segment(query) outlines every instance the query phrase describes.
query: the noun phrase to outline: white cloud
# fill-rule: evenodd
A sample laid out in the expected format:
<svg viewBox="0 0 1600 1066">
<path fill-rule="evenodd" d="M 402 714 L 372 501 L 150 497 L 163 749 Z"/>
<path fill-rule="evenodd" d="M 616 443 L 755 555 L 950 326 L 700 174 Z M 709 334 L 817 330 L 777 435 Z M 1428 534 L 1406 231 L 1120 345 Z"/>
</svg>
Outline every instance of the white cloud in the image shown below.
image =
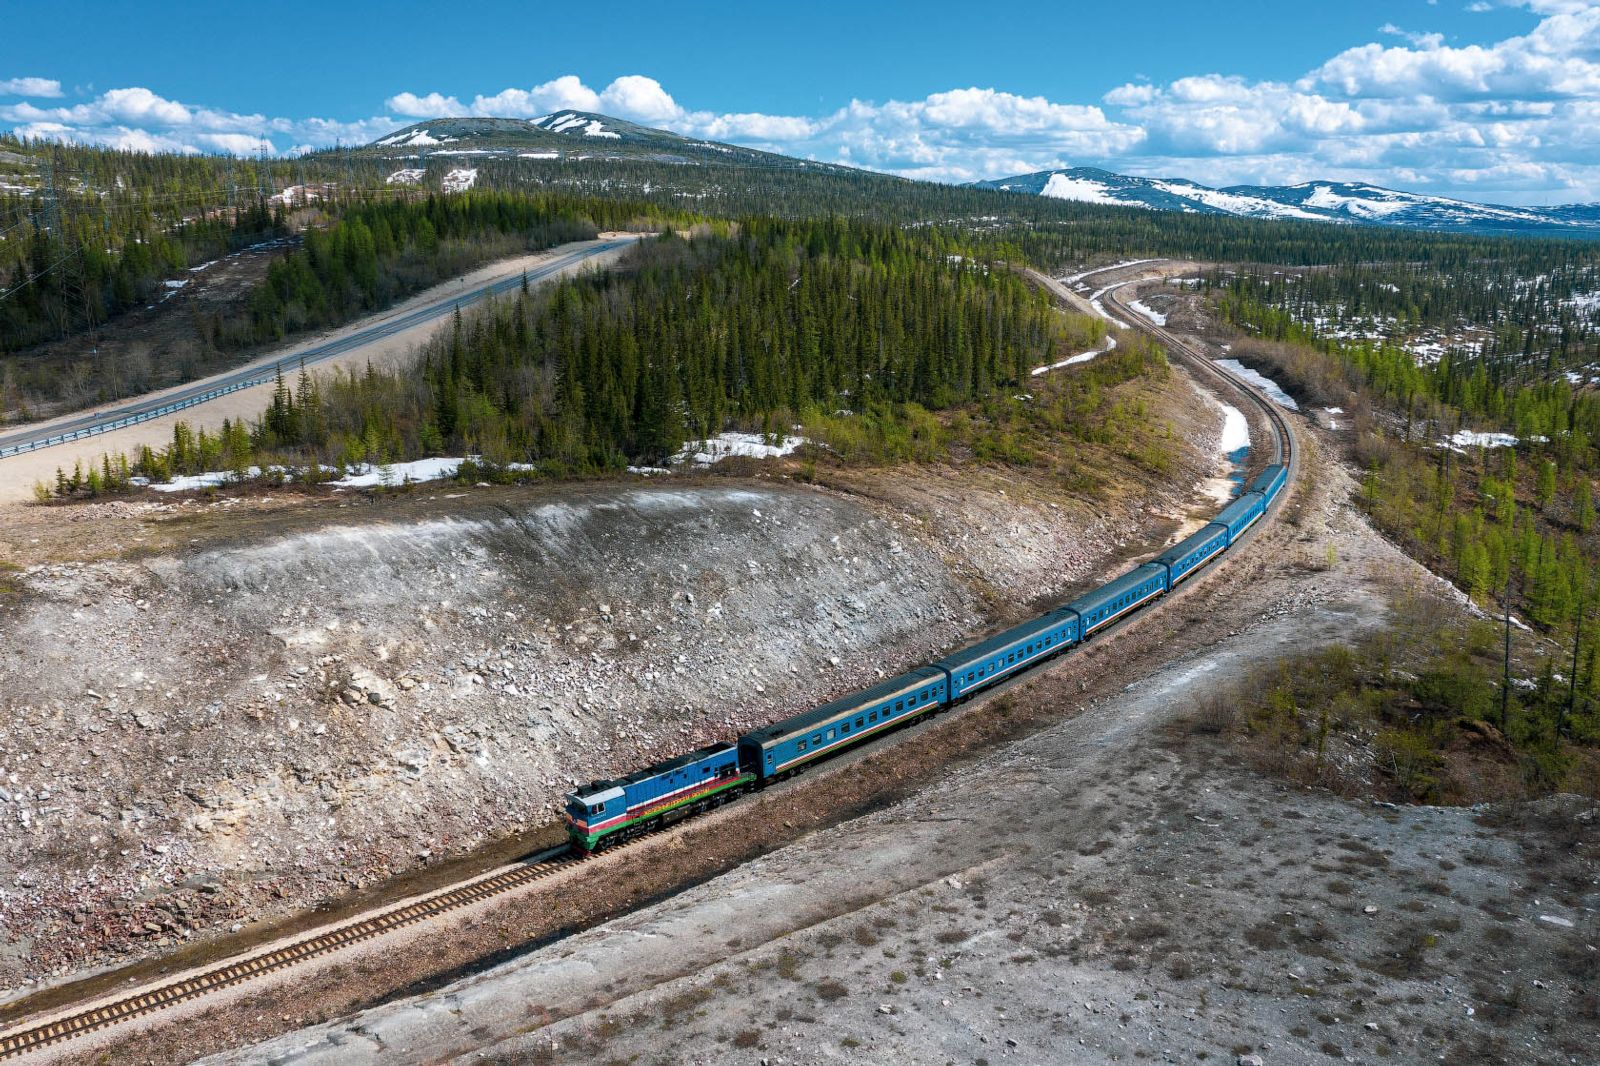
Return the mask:
<svg viewBox="0 0 1600 1066">
<path fill-rule="evenodd" d="M 936 180 L 970 180 L 1069 165 L 1095 165 L 1147 174 L 1188 176 L 1214 185 L 1338 178 L 1506 200 L 1600 199 L 1600 0 L 1500 0 L 1499 6 L 1520 8 L 1535 24 L 1525 33 L 1485 44 L 1451 45 L 1440 34 L 1384 25 L 1377 41 L 1341 51 L 1295 79 L 1260 81 L 1218 71 L 1156 84 L 1142 79 L 1109 89 L 1097 102 L 1062 101 L 979 86 L 955 87 L 917 99 L 854 100 L 828 113 L 795 115 L 699 110 L 683 105 L 656 78 L 626 74 L 597 89 L 572 74 L 469 98 L 437 91 L 395 93 L 384 102 L 388 113 L 351 121 L 241 114 L 168 99 L 142 87 L 120 88 L 48 106 L 39 100 L 61 95 L 59 83 L 34 77 L 0 81 L 0 95 L 24 85 L 33 98 L 0 105 L 0 118 L 25 135 L 177 151 L 254 152 L 264 141 L 287 153 L 374 140 L 416 119 L 473 114 L 530 118 L 564 110 L 600 112 L 685 134 Z"/>
<path fill-rule="evenodd" d="M 253 154 L 263 147 L 276 153 L 285 138 L 295 152 L 338 145 L 367 143 L 405 123 L 387 115 L 352 122 L 320 118 L 293 119 L 241 113 L 190 105 L 163 97 L 142 86 L 111 89 L 85 102 L 44 108 L 28 101 L 0 105 L 0 123 L 11 123 L 20 136 L 98 144 L 127 150 Z"/>
<path fill-rule="evenodd" d="M 476 96 L 471 113 L 488 116 L 534 118 L 559 110 L 599 111 L 601 97 L 574 75 L 564 75 L 527 90 L 508 88 L 493 96 Z"/>
<path fill-rule="evenodd" d="M 0 96 L 11 96 L 57 98 L 63 94 L 59 80 L 34 77 L 18 77 L 10 79 L 0 79 Z"/>
<path fill-rule="evenodd" d="M 386 100 L 386 108 L 398 115 L 419 118 L 430 118 L 465 115 L 470 113 L 454 96 L 446 97 L 437 92 L 431 92 L 421 97 L 409 92 L 402 92 Z"/>
<path fill-rule="evenodd" d="M 623 117 L 648 122 L 658 122 L 679 118 L 684 112 L 655 79 L 639 75 L 628 75 L 615 79 L 600 95 L 600 110 Z"/>
</svg>

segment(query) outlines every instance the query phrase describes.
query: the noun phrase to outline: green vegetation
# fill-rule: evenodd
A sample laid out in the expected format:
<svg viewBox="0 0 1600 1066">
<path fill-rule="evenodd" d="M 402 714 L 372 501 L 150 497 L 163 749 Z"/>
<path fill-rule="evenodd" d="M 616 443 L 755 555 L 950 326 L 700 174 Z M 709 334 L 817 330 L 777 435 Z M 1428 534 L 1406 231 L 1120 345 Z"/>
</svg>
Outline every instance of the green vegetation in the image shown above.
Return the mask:
<svg viewBox="0 0 1600 1066">
<path fill-rule="evenodd" d="M 455 319 L 405 372 L 364 371 L 279 382 L 270 406 L 256 424 L 231 423 L 211 434 L 179 426 L 170 445 L 58 477 L 53 494 L 70 497 L 125 490 L 134 476 L 160 480 L 207 471 L 294 468 L 297 480 L 317 481 L 339 467 L 442 455 L 477 455 L 460 476 L 476 479 L 582 475 L 658 461 L 730 426 L 756 429 L 773 439 L 798 431 L 842 463 L 925 462 L 957 457 L 1050 470 L 1069 488 L 1088 491 L 1111 479 L 1110 456 L 1144 473 L 1171 470 L 1176 445 L 1141 391 L 1121 387 L 1137 379 L 1155 389 L 1168 375 L 1163 353 L 1138 337 L 1073 371 L 1034 379 L 1030 368 L 1104 339 L 1101 322 L 1056 311 L 1016 273 L 960 255 L 936 236 L 836 220 L 808 223 L 753 220 L 690 240 L 669 234 L 636 247 L 617 270 L 514 296 Z M 800 477 L 815 477 L 815 457 L 801 461 Z"/>
<path fill-rule="evenodd" d="M 1492 316 L 1513 291 L 1529 311 L 1582 289 L 1600 268 L 1600 244 L 1440 235 L 1377 228 L 1131 210 L 1000 191 L 922 183 L 860 171 L 755 164 L 737 155 L 730 166 L 643 161 L 474 157 L 478 189 L 513 202 L 533 197 L 565 201 L 596 225 L 643 215 L 651 221 L 765 216 L 791 219 L 842 217 L 912 229 L 940 228 L 981 258 L 1035 263 L 1049 269 L 1115 257 L 1170 256 L 1240 262 L 1332 266 L 1328 279 L 1367 279 L 1371 263 L 1417 264 L 1417 275 L 1373 290 L 1374 306 L 1401 305 L 1419 322 L 1441 320 L 1472 291 L 1484 315 Z M 98 329 L 127 308 L 143 306 L 182 270 L 265 238 L 319 231 L 353 213 L 381 245 L 378 205 L 413 202 L 440 193 L 444 176 L 460 159 L 387 159 L 370 150 L 319 152 L 294 160 L 239 161 L 218 157 L 179 157 L 35 144 L 0 136 L 0 148 L 31 162 L 8 165 L 8 178 L 33 187 L 32 194 L 0 194 L 0 336 L 0 355 L 30 352 L 40 343 Z M 83 405 L 182 380 L 229 363 L 243 346 L 268 342 L 301 325 L 320 326 L 380 305 L 452 270 L 528 246 L 480 215 L 448 234 L 439 231 L 439 255 L 418 257 L 412 233 L 387 218 L 396 247 L 395 274 L 380 269 L 376 282 L 324 274 L 322 254 L 265 282 L 250 313 L 197 321 L 189 350 L 157 353 L 152 368 L 101 366 L 101 361 L 0 358 L 0 415 L 50 404 Z M 1551 335 L 1574 337 L 1570 316 L 1505 337 L 1504 350 L 1538 349 Z M 1549 277 L 1526 291 L 1506 288 L 1505 278 L 1539 270 Z M 402 164 L 424 171 L 418 186 L 386 182 Z M 362 240 L 354 239 L 332 259 L 368 260 Z M 1473 270 L 1481 282 L 1457 290 L 1449 279 Z"/>
<path fill-rule="evenodd" d="M 600 227 L 631 216 L 633 207 L 610 202 L 489 193 L 469 193 L 448 197 L 430 195 L 422 201 L 393 201 L 352 207 L 328 228 L 307 230 L 301 248 L 274 263 L 250 302 L 248 322 L 217 325 L 215 339 L 222 347 L 271 341 L 302 330 L 337 325 L 366 312 L 382 309 L 401 298 L 489 259 L 595 237 Z"/>
<path fill-rule="evenodd" d="M 1456 584 L 1493 616 L 1508 608 L 1534 627 L 1530 635 L 1518 633 L 1510 687 L 1502 676 L 1502 627 L 1410 620 L 1353 650 L 1338 648 L 1293 661 L 1241 685 L 1226 716 L 1273 762 L 1309 779 L 1359 792 L 1373 775 L 1398 797 L 1428 802 L 1463 802 L 1556 790 L 1600 791 L 1600 535 L 1595 522 L 1594 479 L 1600 472 L 1600 405 L 1594 393 L 1557 381 L 1493 373 L 1490 361 L 1445 359 L 1425 365 L 1394 343 L 1321 337 L 1286 311 L 1252 302 L 1232 289 L 1219 300 L 1227 318 L 1257 335 L 1234 345 L 1234 354 L 1275 377 L 1305 404 L 1343 406 L 1349 453 L 1364 473 L 1357 501 L 1410 555 Z M 1465 425 L 1514 431 L 1525 442 L 1516 447 L 1445 447 L 1439 442 Z M 1342 744 L 1346 757 L 1333 759 L 1329 744 Z"/>
<path fill-rule="evenodd" d="M 1512 687 L 1501 719 L 1502 635 L 1494 623 L 1463 624 L 1426 618 L 1413 604 L 1402 610 L 1402 622 L 1351 647 L 1337 645 L 1263 668 L 1213 696 L 1196 721 L 1206 729 L 1228 732 L 1263 764 L 1301 780 L 1352 795 L 1372 794 L 1405 801 L 1458 804 L 1567 790 L 1600 797 L 1600 717 L 1594 700 L 1600 693 L 1600 648 L 1589 647 L 1576 688 L 1560 676 L 1569 666 L 1544 657 L 1514 664 L 1514 671 L 1531 670 L 1535 677 L 1525 687 Z"/>
<path fill-rule="evenodd" d="M 1600 576 L 1600 532 L 1595 529 L 1594 479 L 1600 472 L 1600 399 L 1561 380 L 1526 387 L 1485 385 L 1481 363 L 1471 378 L 1462 378 L 1448 360 L 1420 367 L 1409 353 L 1391 345 L 1310 338 L 1305 328 L 1270 315 L 1261 331 L 1276 340 L 1240 343 L 1234 354 L 1265 369 L 1308 404 L 1339 405 L 1352 412 L 1352 454 L 1364 472 L 1361 501 L 1378 524 L 1421 562 L 1449 578 L 1481 604 L 1499 602 L 1509 585 L 1514 609 L 1548 632 L 1575 627 L 1580 609 L 1593 610 Z M 1530 443 L 1517 448 L 1445 448 L 1436 443 L 1465 424 L 1508 427 Z M 1260 320 L 1224 300 L 1229 314 L 1244 325 Z"/>
</svg>

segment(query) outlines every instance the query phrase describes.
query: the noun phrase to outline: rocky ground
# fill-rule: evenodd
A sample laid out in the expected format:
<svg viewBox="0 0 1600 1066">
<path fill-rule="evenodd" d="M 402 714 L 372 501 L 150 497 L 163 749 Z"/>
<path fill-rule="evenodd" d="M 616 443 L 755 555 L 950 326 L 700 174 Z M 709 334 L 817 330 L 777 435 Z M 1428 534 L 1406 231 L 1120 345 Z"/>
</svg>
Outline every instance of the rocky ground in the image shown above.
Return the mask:
<svg viewBox="0 0 1600 1066">
<path fill-rule="evenodd" d="M 1240 559 L 1100 646 L 1070 657 L 1004 696 L 897 739 L 895 749 L 825 771 L 583 869 L 596 886 L 778 824 L 797 827 L 798 839 L 687 891 L 448 986 L 220 1058 L 224 1062 L 750 1062 L 1100 1063 L 1110 1061 L 1312 1063 L 1345 1061 L 1589 1063 L 1600 1040 L 1596 810 L 1572 796 L 1509 809 L 1393 808 L 1293 788 L 1257 773 L 1214 729 L 1203 710 L 1228 677 L 1246 667 L 1384 623 L 1397 597 L 1435 611 L 1454 610 L 1450 592 L 1375 534 L 1347 503 L 1352 481 L 1337 465 L 1309 458 L 1300 496 Z M 933 748 L 945 765 L 915 793 L 834 825 L 805 819 L 895 761 L 912 762 Z M 963 759 L 982 723 L 1015 714 L 1044 728 Z"/>
<path fill-rule="evenodd" d="M 1100 513 L 1044 484 L 975 486 L 958 512 L 906 479 L 894 500 L 768 478 L 706 478 L 554 489 L 435 489 L 371 498 L 273 494 L 8 511 L 0 559 L 0 819 L 12 828 L 0 837 L 0 983 L 15 996 L 89 969 L 227 936 L 546 823 L 573 781 L 623 771 L 775 718 L 939 652 L 1091 577 L 1129 539 L 1182 510 L 1188 487 L 1213 471 L 1217 410 L 1190 403 L 1187 449 L 1173 483 Z"/>
</svg>

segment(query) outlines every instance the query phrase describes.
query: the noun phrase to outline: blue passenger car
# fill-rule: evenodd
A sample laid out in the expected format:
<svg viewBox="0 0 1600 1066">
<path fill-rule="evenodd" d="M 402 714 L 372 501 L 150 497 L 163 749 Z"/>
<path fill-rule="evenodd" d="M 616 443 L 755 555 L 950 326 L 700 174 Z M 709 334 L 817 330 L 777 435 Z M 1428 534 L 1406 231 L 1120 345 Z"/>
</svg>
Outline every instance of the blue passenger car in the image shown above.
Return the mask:
<svg viewBox="0 0 1600 1066">
<path fill-rule="evenodd" d="M 1081 629 L 1080 639 L 1086 639 L 1092 633 L 1166 591 L 1166 567 L 1156 563 L 1147 563 L 1113 580 L 1067 605 L 1066 609 L 1079 613 Z"/>
<path fill-rule="evenodd" d="M 743 735 L 738 739 L 740 765 L 766 779 L 800 767 L 821 756 L 829 754 L 931 710 L 942 708 L 948 697 L 945 671 L 932 667 L 922 667 L 775 724 Z"/>
<path fill-rule="evenodd" d="M 1168 569 L 1168 589 L 1173 588 L 1214 556 L 1229 546 L 1229 532 L 1226 526 L 1213 522 L 1194 533 L 1159 556 L 1155 561 Z"/>
<path fill-rule="evenodd" d="M 950 673 L 951 701 L 967 697 L 1011 674 L 1077 643 L 1079 636 L 1079 624 L 1076 612 L 1061 608 L 1016 626 L 939 661 L 933 665 Z"/>
<path fill-rule="evenodd" d="M 1250 491 L 1261 493 L 1267 503 L 1271 502 L 1286 483 L 1287 473 L 1286 466 L 1275 464 L 1267 467 L 1249 486 Z"/>
<path fill-rule="evenodd" d="M 1264 497 L 1258 491 L 1248 490 L 1216 516 L 1215 522 L 1228 528 L 1230 545 L 1247 529 L 1263 516 L 1265 508 Z"/>
</svg>

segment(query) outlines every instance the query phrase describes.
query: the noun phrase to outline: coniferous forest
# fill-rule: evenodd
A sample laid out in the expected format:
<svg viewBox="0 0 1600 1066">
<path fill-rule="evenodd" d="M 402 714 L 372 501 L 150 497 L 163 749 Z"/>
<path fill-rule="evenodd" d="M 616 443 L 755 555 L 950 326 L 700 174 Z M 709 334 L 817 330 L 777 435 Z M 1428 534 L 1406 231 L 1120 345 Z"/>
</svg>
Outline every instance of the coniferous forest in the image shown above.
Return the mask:
<svg viewBox="0 0 1600 1066">
<path fill-rule="evenodd" d="M 619 270 L 517 294 L 457 319 L 424 348 L 414 371 L 366 371 L 320 383 L 304 376 L 293 389 L 285 384 L 251 436 L 252 455 L 334 464 L 475 453 L 490 463 L 524 463 L 555 471 L 589 471 L 660 462 L 690 440 L 714 435 L 735 421 L 782 435 L 794 422 L 849 410 L 868 415 L 906 405 L 932 410 L 985 397 L 1000 386 L 1013 386 L 1048 355 L 1061 328 L 1040 293 L 1013 272 L 955 254 L 944 242 L 886 227 L 840 220 L 793 222 L 753 220 L 688 240 L 669 232 L 634 249 Z M 149 455 L 134 467 L 157 466 Z"/>
</svg>

